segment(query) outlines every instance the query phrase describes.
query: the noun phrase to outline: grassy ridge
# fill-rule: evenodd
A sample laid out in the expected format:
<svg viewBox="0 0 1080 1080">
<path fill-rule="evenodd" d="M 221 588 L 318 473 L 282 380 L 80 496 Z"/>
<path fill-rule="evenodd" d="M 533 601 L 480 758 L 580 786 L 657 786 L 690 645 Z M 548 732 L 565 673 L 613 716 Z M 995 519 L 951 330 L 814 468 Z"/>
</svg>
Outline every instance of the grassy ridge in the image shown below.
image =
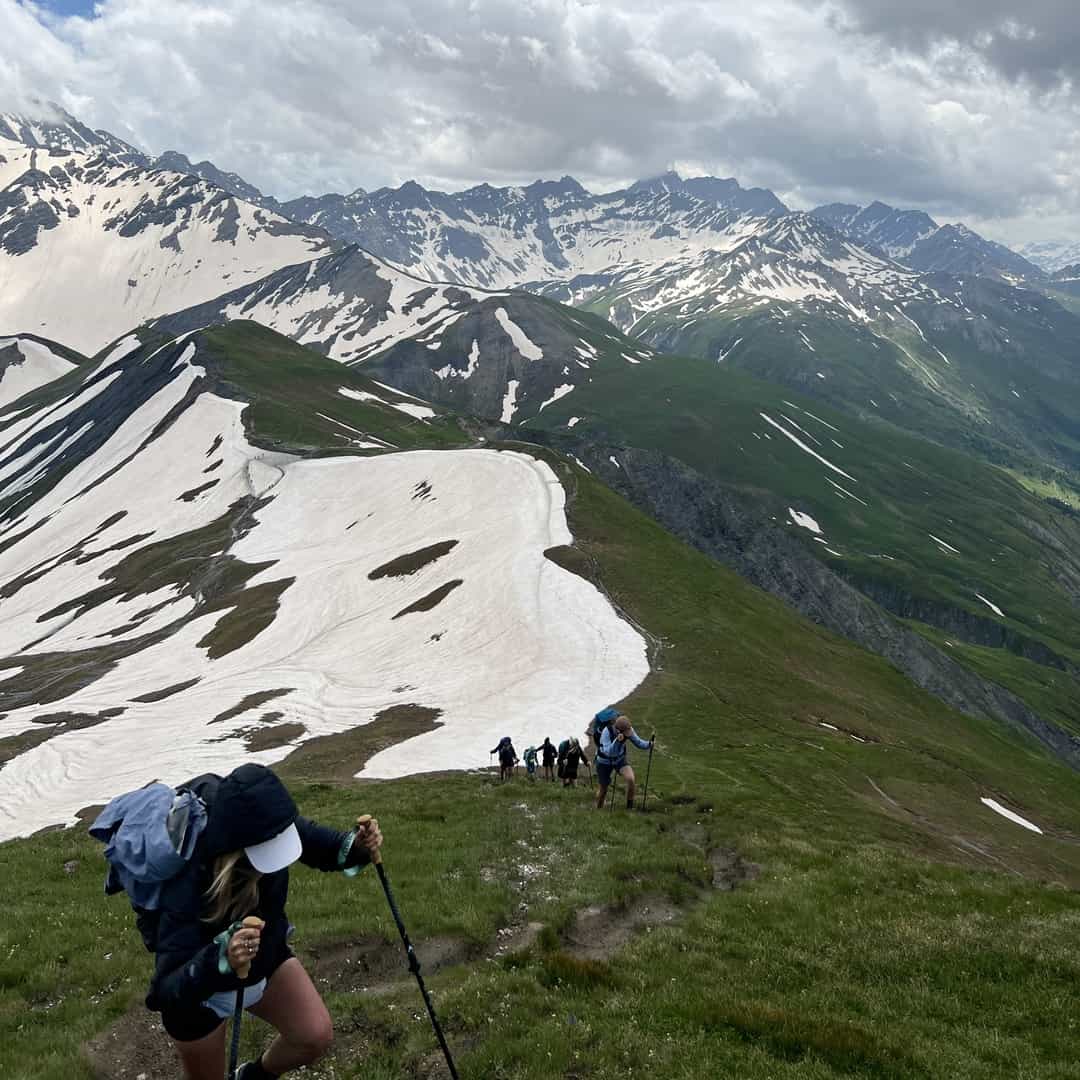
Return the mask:
<svg viewBox="0 0 1080 1080">
<path fill-rule="evenodd" d="M 1077 922 L 1067 888 L 1080 884 L 1080 799 L 1074 775 L 1020 737 L 958 715 L 915 689 L 888 665 L 814 626 L 674 539 L 582 472 L 558 464 L 573 493 L 571 527 L 595 578 L 626 611 L 663 642 L 657 672 L 625 704 L 641 730 L 660 732 L 652 780 L 654 814 L 592 813 L 584 795 L 520 781 L 500 787 L 479 773 L 358 785 L 291 777 L 300 806 L 314 817 L 343 825 L 360 809 L 378 812 L 387 836 L 387 865 L 414 940 L 453 940 L 466 961 L 428 978 L 464 1076 L 520 1080 L 647 1075 L 689 1080 L 704 1077 L 1066 1077 L 1076 1068 L 1072 987 L 1080 970 L 1069 944 Z M 78 830 L 0 846 L 0 888 L 7 916 L 0 930 L 0 1076 L 87 1077 L 78 1046 L 138 1001 L 149 966 L 121 900 L 102 900 L 96 848 Z M 433 1040 L 414 988 L 407 983 L 379 997 L 344 991 L 358 981 L 319 959 L 313 969 L 331 972 L 329 1000 L 339 1033 L 338 1055 L 313 1075 L 376 1078 L 429 1074 Z M 295 876 L 290 907 L 302 956 L 355 955 L 368 941 L 395 936 L 375 879 L 367 874 L 352 882 L 300 872 Z M 576 914 L 589 905 L 611 907 L 613 926 L 649 904 L 671 916 L 596 955 L 575 932 Z M 712 889 L 715 849 L 733 851 L 761 868 L 758 879 L 729 893 Z M 546 927 L 529 951 L 486 960 L 498 930 L 529 920 Z M 1008 801 L 1048 830 L 1040 838 L 993 814 L 977 801 L 990 792 Z M 246 1029 L 249 1046 L 266 1037 L 254 1022 Z"/>
</svg>

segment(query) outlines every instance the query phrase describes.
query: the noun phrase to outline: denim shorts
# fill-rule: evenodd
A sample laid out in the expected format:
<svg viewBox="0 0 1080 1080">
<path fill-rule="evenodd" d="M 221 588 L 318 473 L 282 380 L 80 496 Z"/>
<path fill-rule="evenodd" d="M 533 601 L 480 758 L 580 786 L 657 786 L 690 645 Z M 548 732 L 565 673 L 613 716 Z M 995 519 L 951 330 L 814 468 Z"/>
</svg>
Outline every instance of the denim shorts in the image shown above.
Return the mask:
<svg viewBox="0 0 1080 1080">
<path fill-rule="evenodd" d="M 625 760 L 618 764 L 612 763 L 604 763 L 601 759 L 597 758 L 595 762 L 595 766 L 597 778 L 600 785 L 605 787 L 609 785 L 611 781 L 613 773 L 619 773 L 628 766 Z"/>
</svg>

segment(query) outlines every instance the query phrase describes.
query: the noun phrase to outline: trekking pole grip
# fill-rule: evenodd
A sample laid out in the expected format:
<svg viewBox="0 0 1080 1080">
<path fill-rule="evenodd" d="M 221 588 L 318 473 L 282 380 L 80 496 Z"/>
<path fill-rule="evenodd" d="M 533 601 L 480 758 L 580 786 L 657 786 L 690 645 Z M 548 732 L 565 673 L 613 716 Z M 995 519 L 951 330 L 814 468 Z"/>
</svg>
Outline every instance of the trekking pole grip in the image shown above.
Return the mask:
<svg viewBox="0 0 1080 1080">
<path fill-rule="evenodd" d="M 357 818 L 355 833 L 357 833 L 366 827 L 372 821 L 372 815 L 363 815 Z M 381 850 L 377 850 L 370 853 L 370 861 L 376 865 L 380 865 L 382 861 Z"/>
<path fill-rule="evenodd" d="M 263 920 L 255 916 L 246 916 L 237 929 L 261 929 L 265 924 Z M 245 979 L 249 976 L 251 964 L 250 959 L 239 966 L 235 971 L 237 976 L 241 979 Z"/>
</svg>

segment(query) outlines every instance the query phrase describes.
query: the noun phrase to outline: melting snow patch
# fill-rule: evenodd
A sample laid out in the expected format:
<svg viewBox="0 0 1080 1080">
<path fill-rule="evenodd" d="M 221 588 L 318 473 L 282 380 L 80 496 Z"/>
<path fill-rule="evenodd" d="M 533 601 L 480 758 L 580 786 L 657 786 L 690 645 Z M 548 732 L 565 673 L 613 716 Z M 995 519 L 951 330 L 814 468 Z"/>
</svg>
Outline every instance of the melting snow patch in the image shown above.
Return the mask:
<svg viewBox="0 0 1080 1080">
<path fill-rule="evenodd" d="M 568 419 L 566 426 L 569 428 L 573 428 L 579 423 L 581 418 L 575 416 Z"/>
<path fill-rule="evenodd" d="M 514 412 L 516 411 L 516 401 L 519 384 L 519 380 L 509 380 L 506 393 L 504 397 L 501 418 L 501 422 L 506 423 L 512 422 Z"/>
<path fill-rule="evenodd" d="M 621 353 L 622 357 L 628 362 L 632 364 L 640 364 L 640 360 L 625 353 Z"/>
<path fill-rule="evenodd" d="M 1004 618 L 1005 616 L 1003 611 L 995 604 L 979 593 L 975 593 L 976 597 L 987 606 L 996 614 L 1000 617 Z"/>
<path fill-rule="evenodd" d="M 844 557 L 841 553 L 830 548 L 826 547 L 826 551 L 831 554 L 837 557 Z"/>
<path fill-rule="evenodd" d="M 825 380 L 826 376 L 822 373 L 821 372 L 817 372 L 816 374 L 819 379 Z"/>
<path fill-rule="evenodd" d="M 793 523 L 818 535 L 822 535 L 822 530 L 814 518 L 808 514 L 799 511 L 793 508 L 789 507 L 788 512 Z"/>
<path fill-rule="evenodd" d="M 543 411 L 549 405 L 557 401 L 575 389 L 575 384 L 571 383 L 559 386 L 555 389 L 551 398 L 543 402 L 539 408 L 538 413 Z"/>
<path fill-rule="evenodd" d="M 1044 831 L 1035 824 L 1005 807 L 992 798 L 982 797 L 979 801 L 1002 816 L 1032 832 L 1042 835 Z"/>
<path fill-rule="evenodd" d="M 496 319 L 510 338 L 514 346 L 521 356 L 528 360 L 540 360 L 544 357 L 542 350 L 532 342 L 520 327 L 510 319 L 505 309 L 500 306 L 496 311 Z"/>
<path fill-rule="evenodd" d="M 622 467 L 613 455 L 609 457 L 609 461 L 617 468 L 621 469 Z"/>
<path fill-rule="evenodd" d="M 827 722 L 819 721 L 819 726 L 834 731 L 839 731 L 838 727 Z"/>
<path fill-rule="evenodd" d="M 961 554 L 957 549 L 933 534 L 928 534 L 930 538 L 943 548 L 954 554 Z"/>
<path fill-rule="evenodd" d="M 858 482 L 855 478 L 826 459 L 811 448 L 780 424 L 764 413 L 758 413 L 766 422 L 779 431 L 803 450 L 825 465 L 831 470 L 854 482 Z"/>
<path fill-rule="evenodd" d="M 581 468 L 585 471 L 591 474 L 591 470 L 578 458 L 572 455 L 572 460 Z"/>
<path fill-rule="evenodd" d="M 1020 398 L 1020 396 L 1018 392 L 1014 390 L 1010 390 L 1014 397 Z"/>
</svg>

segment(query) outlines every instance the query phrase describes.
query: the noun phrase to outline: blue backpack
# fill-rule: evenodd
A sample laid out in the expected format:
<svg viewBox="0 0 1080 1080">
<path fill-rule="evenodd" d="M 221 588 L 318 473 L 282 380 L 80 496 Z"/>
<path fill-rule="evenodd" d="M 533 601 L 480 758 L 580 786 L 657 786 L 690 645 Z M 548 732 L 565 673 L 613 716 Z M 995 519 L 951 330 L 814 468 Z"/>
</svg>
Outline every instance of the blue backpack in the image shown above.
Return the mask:
<svg viewBox="0 0 1080 1080">
<path fill-rule="evenodd" d="M 607 707 L 594 715 L 590 733 L 595 744 L 599 749 L 603 730 L 614 722 L 620 714 L 618 710 L 612 707 Z"/>
</svg>

